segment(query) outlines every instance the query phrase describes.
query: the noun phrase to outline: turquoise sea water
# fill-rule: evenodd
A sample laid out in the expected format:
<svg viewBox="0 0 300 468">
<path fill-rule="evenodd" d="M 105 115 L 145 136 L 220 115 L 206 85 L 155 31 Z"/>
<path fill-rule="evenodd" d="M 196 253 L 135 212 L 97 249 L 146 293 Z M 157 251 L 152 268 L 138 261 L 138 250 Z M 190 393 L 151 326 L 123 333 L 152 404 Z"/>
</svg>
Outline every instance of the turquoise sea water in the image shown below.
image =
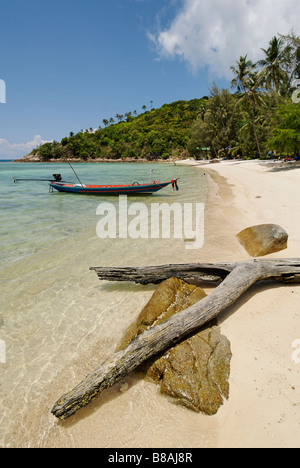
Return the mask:
<svg viewBox="0 0 300 468">
<path fill-rule="evenodd" d="M 96 228 L 99 218 L 96 214 L 98 204 L 107 200 L 118 208 L 119 196 L 106 198 L 49 192 L 47 182 L 23 182 L 13 183 L 13 178 L 50 178 L 55 173 L 61 173 L 64 180 L 76 182 L 76 178 L 68 164 L 44 164 L 0 163 L 0 276 L 1 280 L 0 341 L 2 348 L 0 368 L 0 446 L 28 446 L 34 438 L 41 439 L 37 432 L 42 418 L 50 414 L 51 407 L 40 404 L 46 389 L 57 386 L 56 399 L 62 395 L 63 379 L 59 377 L 79 359 L 90 361 L 91 353 L 96 345 L 99 355 L 95 362 L 100 363 L 103 357 L 114 350 L 124 332 L 149 298 L 153 291 L 153 287 L 140 287 L 127 284 L 118 286 L 98 281 L 95 273 L 89 270 L 90 266 L 144 265 L 191 261 L 195 258 L 195 251 L 186 251 L 183 239 L 101 239 L 97 237 Z M 153 202 L 182 203 L 201 202 L 206 203 L 207 193 L 207 182 L 201 170 L 172 164 L 133 163 L 74 164 L 74 168 L 83 183 L 124 183 L 162 181 L 180 177 L 178 193 L 170 186 L 151 196 L 128 197 L 128 204 L 138 201 L 148 205 Z M 30 428 L 26 428 L 28 412 L 32 405 L 41 409 L 35 413 L 36 426 L 31 420 Z M 49 429 L 46 421 L 42 429 L 44 438 Z M 79 376 L 73 375 L 74 383 L 78 383 Z M 88 371 L 84 370 L 81 379 Z"/>
<path fill-rule="evenodd" d="M 51 178 L 53 173 L 61 173 L 65 180 L 78 182 L 70 167 L 65 164 L 42 164 L 0 163 L 0 234 L 1 242 L 0 257 L 1 265 L 6 267 L 11 264 L 21 261 L 43 250 L 51 251 L 57 244 L 95 228 L 97 222 L 96 209 L 101 201 L 108 201 L 118 206 L 119 197 L 102 198 L 91 196 L 77 196 L 70 194 L 49 193 L 47 182 L 38 182 L 22 181 L 13 184 L 13 177 L 22 178 Z M 163 203 L 202 201 L 206 188 L 203 180 L 201 186 L 194 183 L 195 171 L 191 168 L 172 165 L 158 164 L 75 164 L 74 168 L 82 183 L 115 183 L 150 182 L 154 179 L 163 180 L 169 180 L 179 176 L 179 192 L 173 192 L 171 186 L 151 196 L 130 197 L 129 202 L 140 201 L 146 204 L 152 202 Z"/>
</svg>

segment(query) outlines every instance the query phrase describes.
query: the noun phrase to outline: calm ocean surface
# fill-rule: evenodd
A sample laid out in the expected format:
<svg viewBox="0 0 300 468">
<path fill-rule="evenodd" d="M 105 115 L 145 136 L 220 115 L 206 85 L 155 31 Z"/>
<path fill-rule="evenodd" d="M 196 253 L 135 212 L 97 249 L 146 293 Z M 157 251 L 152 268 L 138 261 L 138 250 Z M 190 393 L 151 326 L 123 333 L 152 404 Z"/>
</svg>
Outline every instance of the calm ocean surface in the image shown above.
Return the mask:
<svg viewBox="0 0 300 468">
<path fill-rule="evenodd" d="M 64 180 L 77 182 L 74 174 L 68 164 L 31 164 L 2 162 L 0 166 L 0 264 L 1 286 L 0 333 L 0 446 L 29 446 L 35 438 L 41 442 L 49 430 L 47 419 L 51 408 L 42 404 L 46 389 L 57 387 L 56 397 L 71 389 L 68 385 L 61 391 L 64 381 L 62 377 L 66 368 L 70 369 L 76 360 L 92 364 L 90 356 L 96 345 L 98 356 L 94 357 L 97 365 L 114 350 L 126 329 L 135 318 L 153 292 L 154 288 L 127 284 L 121 285 L 99 281 L 94 272 L 88 270 L 90 266 L 143 265 L 194 261 L 196 253 L 192 250 L 186 250 L 183 239 L 98 239 L 96 229 L 99 218 L 95 212 L 100 202 L 107 201 L 118 207 L 119 197 L 115 196 L 106 198 L 49 192 L 48 182 L 23 182 L 13 183 L 13 177 L 24 178 L 50 178 L 55 173 L 61 173 Z M 128 197 L 128 204 L 137 201 L 145 203 L 206 202 L 208 189 L 206 178 L 201 170 L 172 164 L 132 163 L 89 164 L 74 164 L 74 168 L 83 183 L 126 183 L 170 180 L 179 176 L 179 192 L 173 191 L 171 186 L 151 196 Z M 29 411 L 34 406 L 35 412 L 32 423 L 27 427 Z M 80 379 L 90 371 L 87 364 Z M 74 383 L 78 383 L 79 376 L 73 375 Z"/>
</svg>

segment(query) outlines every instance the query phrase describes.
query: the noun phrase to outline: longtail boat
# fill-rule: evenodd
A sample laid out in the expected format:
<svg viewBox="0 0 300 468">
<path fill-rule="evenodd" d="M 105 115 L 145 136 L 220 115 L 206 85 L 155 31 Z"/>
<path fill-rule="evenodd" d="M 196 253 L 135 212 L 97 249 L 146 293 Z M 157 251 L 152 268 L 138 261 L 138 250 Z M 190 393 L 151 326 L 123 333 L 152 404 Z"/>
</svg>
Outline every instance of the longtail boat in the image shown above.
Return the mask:
<svg viewBox="0 0 300 468">
<path fill-rule="evenodd" d="M 61 174 L 53 174 L 53 179 L 21 179 L 14 177 L 14 183 L 23 180 L 49 181 L 49 191 L 56 190 L 60 192 L 94 195 L 112 195 L 151 194 L 156 192 L 171 184 L 174 189 L 178 190 L 177 178 L 164 182 L 155 181 L 152 183 L 145 183 L 133 182 L 132 184 L 122 185 L 87 185 L 83 184 L 69 161 L 69 164 L 79 183 L 67 182 L 62 180 Z"/>
<path fill-rule="evenodd" d="M 172 180 L 164 182 L 157 182 L 142 184 L 135 182 L 130 185 L 86 185 L 81 183 L 77 183 L 51 182 L 49 184 L 51 188 L 56 190 L 60 192 L 64 192 L 81 194 L 96 195 L 112 195 L 151 194 L 156 192 L 171 184 L 174 189 L 178 190 L 178 186 L 177 182 L 178 178 Z"/>
</svg>

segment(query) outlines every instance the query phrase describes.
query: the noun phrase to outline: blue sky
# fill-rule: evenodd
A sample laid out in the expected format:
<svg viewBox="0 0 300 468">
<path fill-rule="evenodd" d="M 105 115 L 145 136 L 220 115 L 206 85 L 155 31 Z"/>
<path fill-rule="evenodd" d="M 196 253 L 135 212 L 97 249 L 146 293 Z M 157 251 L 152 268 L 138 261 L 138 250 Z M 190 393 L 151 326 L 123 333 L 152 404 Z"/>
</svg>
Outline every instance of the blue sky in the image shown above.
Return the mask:
<svg viewBox="0 0 300 468">
<path fill-rule="evenodd" d="M 140 113 L 144 104 L 149 108 L 152 100 L 154 108 L 181 99 L 187 100 L 207 95 L 214 80 L 220 87 L 230 87 L 230 66 L 244 53 L 249 53 L 250 58 L 255 59 L 260 47 L 266 47 L 269 39 L 276 33 L 299 32 L 296 20 L 300 15 L 298 0 L 186 0 L 0 0 L 0 78 L 6 83 L 6 103 L 0 103 L 0 159 L 21 157 L 43 142 L 54 140 L 59 141 L 70 132 L 102 125 L 102 119 L 135 110 Z M 266 15 L 261 9 L 269 6 Z"/>
</svg>

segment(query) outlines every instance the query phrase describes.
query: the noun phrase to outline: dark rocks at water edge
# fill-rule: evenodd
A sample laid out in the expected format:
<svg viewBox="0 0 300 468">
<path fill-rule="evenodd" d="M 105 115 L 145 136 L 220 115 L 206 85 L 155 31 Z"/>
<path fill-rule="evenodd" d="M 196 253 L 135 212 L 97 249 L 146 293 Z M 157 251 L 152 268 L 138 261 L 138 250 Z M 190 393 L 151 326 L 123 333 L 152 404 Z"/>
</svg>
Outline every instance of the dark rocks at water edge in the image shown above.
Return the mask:
<svg viewBox="0 0 300 468">
<path fill-rule="evenodd" d="M 287 248 L 288 234 L 282 227 L 276 224 L 263 224 L 249 227 L 240 232 L 237 236 L 238 240 L 251 257 L 263 256 L 283 250 Z"/>
<path fill-rule="evenodd" d="M 149 379 L 159 384 L 161 393 L 170 397 L 171 401 L 184 406 L 192 410 L 210 415 L 216 414 L 222 404 L 224 398 L 229 399 L 229 382 L 231 353 L 230 344 L 227 338 L 221 334 L 220 327 L 213 324 L 209 324 L 195 335 L 183 341 L 160 356 L 149 360 L 137 369 Z M 169 278 L 160 285 L 140 314 L 136 321 L 129 329 L 123 338 L 118 350 L 125 348 L 135 337 L 147 329 L 167 320 L 170 316 L 183 310 L 204 298 L 206 295 L 202 289 L 176 278 Z"/>
</svg>

